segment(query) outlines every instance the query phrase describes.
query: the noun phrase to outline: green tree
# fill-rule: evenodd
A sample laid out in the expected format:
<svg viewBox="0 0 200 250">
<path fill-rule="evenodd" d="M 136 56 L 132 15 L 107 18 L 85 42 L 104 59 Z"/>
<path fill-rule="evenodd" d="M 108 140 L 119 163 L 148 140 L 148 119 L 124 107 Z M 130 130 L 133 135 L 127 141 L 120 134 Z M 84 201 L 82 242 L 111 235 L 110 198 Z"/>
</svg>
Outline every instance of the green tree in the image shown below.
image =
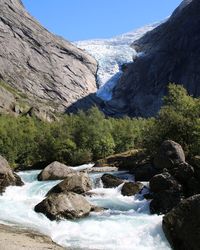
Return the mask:
<svg viewBox="0 0 200 250">
<path fill-rule="evenodd" d="M 192 154 L 197 153 L 196 146 L 199 140 L 200 132 L 199 134 L 200 102 L 199 98 L 194 98 L 188 94 L 186 90 L 182 86 L 173 84 L 169 84 L 168 91 L 168 96 L 164 97 L 164 104 L 159 113 L 157 117 L 147 129 L 144 138 L 144 145 L 151 151 L 156 152 L 163 140 L 170 139 L 175 141 L 181 144 L 184 148 L 187 154 Z"/>
</svg>

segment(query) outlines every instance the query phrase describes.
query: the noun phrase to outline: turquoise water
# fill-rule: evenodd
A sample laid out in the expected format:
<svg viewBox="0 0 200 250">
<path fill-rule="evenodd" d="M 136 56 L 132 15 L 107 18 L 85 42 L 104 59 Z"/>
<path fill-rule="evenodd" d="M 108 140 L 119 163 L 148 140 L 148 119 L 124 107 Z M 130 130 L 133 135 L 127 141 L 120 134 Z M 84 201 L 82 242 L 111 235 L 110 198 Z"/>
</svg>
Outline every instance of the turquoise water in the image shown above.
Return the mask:
<svg viewBox="0 0 200 250">
<path fill-rule="evenodd" d="M 51 181 L 41 182 L 37 181 L 37 176 L 40 171 L 28 171 L 18 173 L 26 184 L 21 187 L 8 187 L 3 196 L 0 196 L 0 217 L 1 223 L 10 223 L 36 230 L 51 237 L 56 242 L 65 247 L 71 247 L 80 249 L 105 250 L 135 250 L 150 249 L 165 250 L 170 249 L 168 244 L 162 231 L 161 225 L 162 217 L 155 215 L 149 215 L 149 206 L 148 201 L 144 200 L 141 196 L 124 197 L 120 193 L 121 186 L 114 189 L 104 189 L 99 179 L 102 174 L 90 174 L 94 184 L 93 196 L 86 198 L 92 203 L 109 209 L 100 213 L 93 213 L 88 217 L 74 221 L 64 220 L 57 222 L 48 220 L 43 214 L 34 213 L 34 206 L 42 200 L 49 189 L 56 185 L 60 181 Z M 124 177 L 130 179 L 130 175 L 123 175 Z"/>
</svg>

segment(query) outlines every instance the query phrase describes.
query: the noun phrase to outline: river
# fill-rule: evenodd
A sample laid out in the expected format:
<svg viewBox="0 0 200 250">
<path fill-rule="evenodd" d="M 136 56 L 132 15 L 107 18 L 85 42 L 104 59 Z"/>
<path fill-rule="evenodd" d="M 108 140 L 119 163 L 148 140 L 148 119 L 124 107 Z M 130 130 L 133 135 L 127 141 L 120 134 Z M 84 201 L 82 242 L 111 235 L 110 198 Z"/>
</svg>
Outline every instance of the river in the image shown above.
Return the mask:
<svg viewBox="0 0 200 250">
<path fill-rule="evenodd" d="M 40 171 L 26 171 L 18 173 L 26 185 L 20 187 L 8 187 L 5 192 L 0 198 L 0 223 L 12 224 L 27 228 L 31 228 L 51 237 L 57 243 L 65 247 L 69 247 L 73 249 L 108 250 L 144 250 L 165 250 L 170 249 L 161 227 L 162 216 L 152 215 L 149 214 L 149 202 L 139 195 L 128 197 L 122 196 L 120 193 L 121 186 L 111 189 L 107 189 L 103 188 L 100 179 L 102 173 L 91 173 L 90 175 L 93 181 L 93 196 L 86 198 L 92 203 L 109 209 L 99 213 L 92 213 L 89 217 L 72 221 L 70 220 L 63 220 L 59 222 L 49 220 L 44 215 L 34 212 L 34 206 L 40 202 L 44 198 L 46 193 L 55 185 L 60 181 L 37 181 L 37 176 Z M 133 179 L 130 175 L 124 172 L 117 172 L 116 175 L 126 179 Z"/>
</svg>

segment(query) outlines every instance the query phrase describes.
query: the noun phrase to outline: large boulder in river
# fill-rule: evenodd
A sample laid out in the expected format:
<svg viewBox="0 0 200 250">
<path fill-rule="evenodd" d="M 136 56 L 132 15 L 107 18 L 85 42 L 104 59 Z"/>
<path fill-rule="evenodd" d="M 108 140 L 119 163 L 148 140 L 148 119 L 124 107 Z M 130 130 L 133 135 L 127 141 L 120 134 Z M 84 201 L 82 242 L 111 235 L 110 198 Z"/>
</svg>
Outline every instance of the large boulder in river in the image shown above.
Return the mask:
<svg viewBox="0 0 200 250">
<path fill-rule="evenodd" d="M 127 196 L 132 196 L 138 193 L 143 189 L 144 185 L 142 183 L 138 182 L 132 183 L 134 182 L 125 182 L 122 188 L 121 193 L 122 195 Z"/>
<path fill-rule="evenodd" d="M 76 172 L 67 175 L 64 180 L 52 188 L 47 194 L 48 195 L 54 193 L 60 193 L 64 191 L 72 192 L 80 194 L 84 193 L 92 189 L 92 183 L 88 174 L 84 172 Z"/>
<path fill-rule="evenodd" d="M 150 210 L 151 214 L 164 214 L 168 212 L 172 209 L 179 204 L 182 199 L 182 195 L 179 191 L 175 190 L 166 190 L 153 194 L 153 199 L 150 203 Z"/>
<path fill-rule="evenodd" d="M 123 180 L 113 175 L 109 174 L 104 174 L 101 178 L 101 179 L 103 183 L 104 188 L 114 188 L 118 186 L 124 182 Z"/>
<path fill-rule="evenodd" d="M 74 172 L 76 171 L 66 165 L 56 161 L 55 161 L 50 164 L 43 170 L 41 172 L 38 176 L 38 180 L 40 181 L 55 180 L 61 180 L 68 176 L 68 174 L 72 173 L 76 173 Z"/>
<path fill-rule="evenodd" d="M 12 171 L 6 159 L 1 156 L 0 157 L 0 194 L 1 194 L 5 191 L 6 187 L 11 186 L 22 186 L 23 184 L 23 183 L 20 177 Z"/>
<path fill-rule="evenodd" d="M 200 195 L 195 195 L 183 201 L 176 207 L 163 217 L 163 221 L 162 226 L 165 234 L 173 249 L 176 250 L 199 250 L 200 248 Z"/>
<path fill-rule="evenodd" d="M 64 192 L 57 194 L 58 193 L 51 194 L 45 199 L 35 206 L 35 211 L 41 213 L 45 214 L 50 220 L 58 220 L 63 218 L 68 219 L 74 219 L 83 217 L 89 215 L 89 214 L 92 209 L 92 205 L 81 195 L 71 192 Z"/>
<path fill-rule="evenodd" d="M 162 143 L 160 148 L 155 157 L 154 158 L 154 167 L 159 170 L 168 169 L 172 169 L 174 166 L 185 162 L 185 155 L 181 145 L 171 140 L 167 140 Z"/>
<path fill-rule="evenodd" d="M 165 173 L 155 175 L 150 181 L 149 183 L 150 191 L 156 193 L 167 190 L 174 190 L 181 191 L 182 187 L 173 176 L 172 176 L 167 172 L 163 172 Z"/>
</svg>

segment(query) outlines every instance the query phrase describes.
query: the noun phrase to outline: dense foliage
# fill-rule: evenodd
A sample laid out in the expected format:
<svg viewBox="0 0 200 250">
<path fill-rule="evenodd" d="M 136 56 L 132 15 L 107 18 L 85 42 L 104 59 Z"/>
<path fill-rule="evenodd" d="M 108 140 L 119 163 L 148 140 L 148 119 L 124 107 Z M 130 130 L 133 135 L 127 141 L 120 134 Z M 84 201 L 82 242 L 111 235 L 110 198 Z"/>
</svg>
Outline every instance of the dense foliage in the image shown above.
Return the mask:
<svg viewBox="0 0 200 250">
<path fill-rule="evenodd" d="M 16 165 L 28 165 L 33 164 L 39 161 L 50 161 L 57 160 L 68 164 L 75 165 L 95 160 L 109 155 L 115 153 L 121 152 L 135 147 L 139 147 L 141 143 L 141 134 L 145 129 L 147 122 L 143 119 L 132 119 L 128 118 L 120 119 L 116 119 L 112 118 L 106 119 L 104 115 L 95 107 L 85 113 L 80 111 L 77 115 L 64 115 L 60 120 L 51 123 L 40 121 L 35 118 L 24 116 L 20 116 L 16 118 L 11 116 L 5 115 L 0 116 L 0 153 L 8 159 L 11 164 Z"/>
<path fill-rule="evenodd" d="M 146 119 L 134 119 L 126 117 L 122 119 L 107 118 L 95 107 L 85 113 L 81 111 L 77 114 L 71 115 L 65 115 L 58 121 L 50 123 L 41 121 L 36 118 L 24 116 L 15 117 L 7 115 L 0 115 L 0 153 L 7 158 L 12 165 L 30 165 L 40 161 L 50 161 L 57 160 L 72 165 L 76 165 L 102 158 L 114 153 L 122 152 L 130 149 L 144 147 L 151 153 L 155 152 L 163 140 L 167 139 L 171 139 L 176 141 L 182 145 L 187 153 L 191 155 L 200 154 L 200 99 L 192 97 L 188 95 L 185 89 L 181 86 L 170 84 L 168 96 L 164 98 L 164 104 L 156 118 Z"/>
<path fill-rule="evenodd" d="M 178 85 L 170 84 L 168 90 L 168 95 L 164 99 L 164 104 L 159 113 L 157 117 L 153 119 L 151 125 L 147 129 L 144 135 L 144 139 L 143 143 L 146 148 L 152 153 L 156 152 L 163 140 L 169 139 L 173 140 L 181 144 L 185 151 L 188 156 L 199 155 L 200 153 L 200 99 L 190 96 L 187 92 L 182 86 Z"/>
</svg>

